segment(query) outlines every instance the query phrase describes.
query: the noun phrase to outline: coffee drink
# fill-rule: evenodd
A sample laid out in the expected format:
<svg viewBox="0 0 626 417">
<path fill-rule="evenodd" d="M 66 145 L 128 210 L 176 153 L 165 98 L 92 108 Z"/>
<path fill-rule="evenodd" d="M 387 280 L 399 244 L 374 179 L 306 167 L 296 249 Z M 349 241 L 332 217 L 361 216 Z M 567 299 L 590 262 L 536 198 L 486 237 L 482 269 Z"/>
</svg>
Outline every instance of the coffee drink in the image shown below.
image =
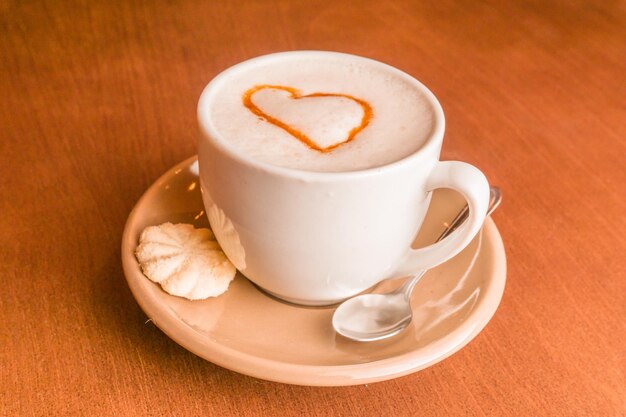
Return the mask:
<svg viewBox="0 0 626 417">
<path fill-rule="evenodd" d="M 260 162 L 299 170 L 331 172 L 355 171 L 382 166 L 399 160 L 417 151 L 431 135 L 434 127 L 435 114 L 429 99 L 398 71 L 391 71 L 381 64 L 370 60 L 337 54 L 321 58 L 317 56 L 287 56 L 283 59 L 232 68 L 227 76 L 215 80 L 209 100 L 207 120 L 222 141 L 239 153 Z"/>
</svg>

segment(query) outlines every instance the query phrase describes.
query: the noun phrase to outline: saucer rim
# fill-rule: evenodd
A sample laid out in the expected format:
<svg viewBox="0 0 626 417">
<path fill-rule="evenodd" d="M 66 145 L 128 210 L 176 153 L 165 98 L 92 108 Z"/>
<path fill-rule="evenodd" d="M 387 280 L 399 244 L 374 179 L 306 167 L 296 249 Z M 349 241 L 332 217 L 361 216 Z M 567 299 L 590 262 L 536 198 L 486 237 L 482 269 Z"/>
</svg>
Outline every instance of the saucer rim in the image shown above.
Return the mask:
<svg viewBox="0 0 626 417">
<path fill-rule="evenodd" d="M 165 183 L 173 176 L 185 169 L 190 169 L 197 160 L 197 155 L 188 158 L 169 169 L 154 182 L 141 196 L 131 211 L 124 227 L 121 248 L 122 263 L 126 280 L 133 295 L 140 307 L 156 326 L 175 342 L 196 355 L 217 365 L 245 375 L 276 382 L 298 385 L 319 386 L 342 386 L 372 383 L 399 377 L 419 371 L 440 362 L 464 347 L 480 333 L 494 315 L 502 298 L 506 281 L 506 256 L 500 234 L 493 220 L 488 217 L 483 227 L 483 245 L 489 241 L 494 255 L 487 259 L 493 277 L 485 287 L 485 295 L 480 298 L 472 311 L 458 327 L 438 340 L 412 351 L 388 358 L 362 363 L 335 365 L 309 365 L 284 362 L 260 357 L 225 346 L 190 327 L 168 309 L 164 308 L 157 298 L 142 290 L 139 279 L 145 279 L 135 258 L 133 248 L 137 245 L 136 236 L 131 236 L 132 225 L 136 223 L 138 210 Z"/>
</svg>

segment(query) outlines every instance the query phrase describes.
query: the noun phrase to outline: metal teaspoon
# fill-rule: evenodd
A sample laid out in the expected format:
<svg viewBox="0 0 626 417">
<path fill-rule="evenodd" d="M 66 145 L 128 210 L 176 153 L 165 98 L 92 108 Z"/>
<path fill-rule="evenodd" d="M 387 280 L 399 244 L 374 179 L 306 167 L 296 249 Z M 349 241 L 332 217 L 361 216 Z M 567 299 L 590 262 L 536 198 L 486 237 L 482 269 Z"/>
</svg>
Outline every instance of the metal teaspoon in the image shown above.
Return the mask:
<svg viewBox="0 0 626 417">
<path fill-rule="evenodd" d="M 345 301 L 339 305 L 334 314 L 332 321 L 335 331 L 345 337 L 353 340 L 362 342 L 380 340 L 396 335 L 406 328 L 412 320 L 412 310 L 410 304 L 410 297 L 415 286 L 427 271 L 423 270 L 415 274 L 396 290 L 385 294 L 365 294 L 356 296 Z M 460 226 L 470 213 L 466 205 L 459 213 L 437 240 L 437 242 L 445 238 Z M 490 191 L 490 198 L 487 216 L 491 214 L 501 202 L 501 193 L 499 187 L 491 186 Z"/>
</svg>

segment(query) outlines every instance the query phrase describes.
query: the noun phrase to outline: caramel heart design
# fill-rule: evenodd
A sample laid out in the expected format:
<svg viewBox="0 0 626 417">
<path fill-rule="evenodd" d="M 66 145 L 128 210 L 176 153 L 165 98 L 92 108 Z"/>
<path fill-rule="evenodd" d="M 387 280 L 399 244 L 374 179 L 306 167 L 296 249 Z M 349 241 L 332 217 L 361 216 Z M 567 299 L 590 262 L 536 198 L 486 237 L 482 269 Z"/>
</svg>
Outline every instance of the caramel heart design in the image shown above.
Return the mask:
<svg viewBox="0 0 626 417">
<path fill-rule="evenodd" d="M 282 129 L 312 149 L 323 153 L 327 153 L 340 146 L 353 140 L 369 123 L 373 115 L 372 107 L 369 103 L 361 99 L 346 94 L 324 93 L 319 92 L 310 94 L 302 95 L 299 90 L 292 87 L 277 85 L 257 85 L 247 90 L 243 95 L 243 104 L 247 108 L 254 114 L 260 117 L 264 120 Z M 319 98 L 337 98 L 350 100 L 360 106 L 362 113 L 359 124 L 352 127 L 348 127 L 346 136 L 332 141 L 331 143 L 320 144 L 321 140 L 316 141 L 301 130 L 292 125 L 287 122 L 269 114 L 253 102 L 252 98 L 255 94 L 268 89 L 284 91 L 289 94 L 285 97 L 290 100 L 301 100 Z"/>
</svg>

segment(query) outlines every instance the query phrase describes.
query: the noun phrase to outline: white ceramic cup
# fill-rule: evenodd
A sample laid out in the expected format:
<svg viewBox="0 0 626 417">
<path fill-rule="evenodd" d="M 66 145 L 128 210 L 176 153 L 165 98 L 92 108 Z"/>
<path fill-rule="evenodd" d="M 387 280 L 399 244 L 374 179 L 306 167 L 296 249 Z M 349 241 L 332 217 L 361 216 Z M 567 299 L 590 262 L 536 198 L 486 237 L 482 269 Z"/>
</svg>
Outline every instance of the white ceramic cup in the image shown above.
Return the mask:
<svg viewBox="0 0 626 417">
<path fill-rule="evenodd" d="M 489 185 L 482 172 L 467 163 L 455 161 L 439 161 L 444 131 L 444 114 L 436 98 L 423 84 L 400 70 L 379 62 L 356 56 L 340 54 L 343 58 L 380 67 L 393 76 L 404 78 L 427 98 L 435 113 L 434 128 L 430 136 L 419 150 L 400 160 L 380 167 L 350 172 L 310 172 L 275 166 L 255 160 L 239 152 L 213 128 L 209 120 L 212 99 L 217 84 L 227 83 L 233 74 L 268 61 L 303 58 L 337 56 L 334 52 L 310 51 L 295 51 L 268 55 L 249 60 L 227 69 L 210 82 L 201 95 L 198 106 L 198 115 L 201 134 L 199 141 L 199 170 L 202 193 L 209 220 L 219 242 L 227 255 L 243 275 L 268 292 L 284 300 L 304 305 L 323 305 L 335 303 L 359 293 L 386 278 L 398 277 L 433 267 L 451 258 L 467 246 L 480 229 L 484 220 L 489 200 Z M 470 218 L 455 232 L 440 242 L 420 249 L 412 249 L 411 245 L 421 225 L 429 206 L 431 191 L 437 188 L 451 188 L 462 194 L 469 204 Z"/>
</svg>

